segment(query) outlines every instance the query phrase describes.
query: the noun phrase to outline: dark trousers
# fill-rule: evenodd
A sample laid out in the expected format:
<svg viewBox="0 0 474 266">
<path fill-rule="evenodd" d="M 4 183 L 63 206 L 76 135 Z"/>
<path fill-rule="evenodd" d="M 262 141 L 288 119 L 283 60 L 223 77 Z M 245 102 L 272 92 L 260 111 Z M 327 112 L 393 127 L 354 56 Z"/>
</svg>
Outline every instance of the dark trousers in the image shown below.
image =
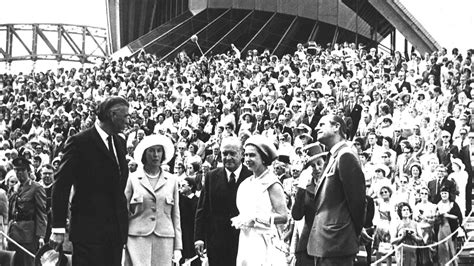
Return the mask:
<svg viewBox="0 0 474 266">
<path fill-rule="evenodd" d="M 17 266 L 33 266 L 34 264 L 34 257 L 32 257 L 17 246 L 13 243 L 9 243 L 9 250 L 14 251 L 16 252 L 14 260 L 14 265 Z M 38 249 L 38 245 L 37 242 L 35 243 L 21 243 L 21 245 L 29 251 L 35 255 Z"/>
<path fill-rule="evenodd" d="M 122 262 L 123 245 L 116 243 L 83 243 L 73 242 L 73 246 L 72 265 L 75 266 L 120 266 Z"/>
<path fill-rule="evenodd" d="M 315 257 L 314 264 L 316 266 L 350 266 L 354 265 L 354 263 L 355 255 L 349 255 L 351 256 L 333 257 L 327 257 L 323 258 L 319 257 Z"/>
</svg>

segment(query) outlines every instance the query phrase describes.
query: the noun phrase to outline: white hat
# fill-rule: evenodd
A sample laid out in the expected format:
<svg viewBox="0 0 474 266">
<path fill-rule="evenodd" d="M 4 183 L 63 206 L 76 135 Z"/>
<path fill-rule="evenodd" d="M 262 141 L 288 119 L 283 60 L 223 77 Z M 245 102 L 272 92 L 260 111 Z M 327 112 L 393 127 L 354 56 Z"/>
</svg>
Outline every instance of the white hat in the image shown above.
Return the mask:
<svg viewBox="0 0 474 266">
<path fill-rule="evenodd" d="M 459 166 L 460 170 L 460 171 L 464 171 L 465 170 L 465 166 L 461 159 L 457 158 L 452 158 L 451 161 L 452 164 L 457 164 Z"/>
<path fill-rule="evenodd" d="M 150 135 L 143 138 L 137 146 L 134 153 L 134 158 L 137 163 L 141 164 L 143 155 L 146 149 L 156 145 L 162 145 L 164 152 L 164 159 L 162 164 L 166 164 L 168 162 L 173 158 L 175 151 L 174 145 L 169 137 L 162 135 Z"/>
</svg>

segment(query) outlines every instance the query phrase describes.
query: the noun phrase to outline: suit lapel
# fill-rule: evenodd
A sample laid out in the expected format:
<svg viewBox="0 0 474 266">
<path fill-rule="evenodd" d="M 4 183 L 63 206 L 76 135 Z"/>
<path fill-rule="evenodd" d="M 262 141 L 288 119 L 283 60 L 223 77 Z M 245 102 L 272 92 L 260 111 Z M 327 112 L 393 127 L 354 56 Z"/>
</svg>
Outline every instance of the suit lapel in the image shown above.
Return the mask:
<svg viewBox="0 0 474 266">
<path fill-rule="evenodd" d="M 155 191 L 159 190 L 160 188 L 164 186 L 168 179 L 168 176 L 167 175 L 162 173 L 162 177 L 160 178 L 159 178 L 158 182 L 155 187 L 154 190 Z"/>
<path fill-rule="evenodd" d="M 321 189 L 326 181 L 326 179 L 334 174 L 335 169 L 337 166 L 336 157 L 337 159 L 338 154 L 341 149 L 342 148 L 346 146 L 346 144 L 343 144 L 337 149 L 330 159 L 327 166 L 326 167 L 323 172 L 323 174 L 319 183 L 316 188 L 315 197 L 318 197 L 319 193 L 320 193 Z"/>
<path fill-rule="evenodd" d="M 138 177 L 139 182 L 150 194 L 154 195 L 154 189 L 152 188 L 150 183 L 146 177 L 141 177 L 144 176 L 145 176 L 144 173 Z"/>
<path fill-rule="evenodd" d="M 92 142 L 95 143 L 100 150 L 109 158 L 115 162 L 116 160 L 112 156 L 105 144 L 103 140 L 101 138 L 95 126 L 94 125 L 91 129 L 91 137 L 94 141 Z"/>
</svg>

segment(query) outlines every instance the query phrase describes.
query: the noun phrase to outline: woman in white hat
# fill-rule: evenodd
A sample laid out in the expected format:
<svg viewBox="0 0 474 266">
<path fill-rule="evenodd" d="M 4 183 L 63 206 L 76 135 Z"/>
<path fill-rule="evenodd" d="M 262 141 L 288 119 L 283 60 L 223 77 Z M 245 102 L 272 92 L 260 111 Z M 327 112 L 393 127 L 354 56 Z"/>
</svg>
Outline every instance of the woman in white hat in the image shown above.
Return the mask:
<svg viewBox="0 0 474 266">
<path fill-rule="evenodd" d="M 180 222 L 178 181 L 174 175 L 162 170 L 162 166 L 172 159 L 174 154 L 174 145 L 168 137 L 161 135 L 151 135 L 145 137 L 138 145 L 134 154 L 134 160 L 140 164 L 137 171 L 131 174 L 128 180 L 125 193 L 128 202 L 129 218 L 129 233 L 125 255 L 125 265 L 172 265 L 172 260 L 177 261 L 181 260 L 182 236 Z"/>
<path fill-rule="evenodd" d="M 286 258 L 284 253 L 279 251 L 276 246 L 274 224 L 286 224 L 288 211 L 286 207 L 286 200 L 283 188 L 276 175 L 269 170 L 268 168 L 277 157 L 277 152 L 275 146 L 264 137 L 260 135 L 256 135 L 249 138 L 245 145 L 244 160 L 249 169 L 253 172 L 252 176 L 244 180 L 240 185 L 237 192 L 236 203 L 239 210 L 239 215 L 231 219 L 232 225 L 240 230 L 238 252 L 236 265 L 286 265 Z"/>
<path fill-rule="evenodd" d="M 459 193 L 459 200 L 456 200 L 460 208 L 460 209 L 463 216 L 464 218 L 466 214 L 466 190 L 468 179 L 468 174 L 465 170 L 465 166 L 461 160 L 462 159 L 456 158 L 452 158 L 451 160 L 452 168 L 453 172 L 449 175 L 448 179 L 455 181 L 455 182 L 457 186 L 457 190 Z"/>
</svg>

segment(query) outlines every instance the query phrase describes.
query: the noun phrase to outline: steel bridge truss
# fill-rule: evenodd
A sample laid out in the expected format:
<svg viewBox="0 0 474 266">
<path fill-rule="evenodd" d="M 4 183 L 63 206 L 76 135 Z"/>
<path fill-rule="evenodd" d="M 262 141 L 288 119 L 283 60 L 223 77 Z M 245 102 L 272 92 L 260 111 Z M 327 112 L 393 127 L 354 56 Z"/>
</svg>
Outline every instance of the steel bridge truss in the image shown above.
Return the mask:
<svg viewBox="0 0 474 266">
<path fill-rule="evenodd" d="M 46 60 L 67 61 L 85 63 L 93 63 L 99 59 L 106 59 L 109 55 L 107 43 L 107 31 L 103 28 L 79 25 L 63 24 L 0 24 L 0 62 L 10 63 L 14 61 L 27 60 L 33 61 L 40 60 Z"/>
</svg>

